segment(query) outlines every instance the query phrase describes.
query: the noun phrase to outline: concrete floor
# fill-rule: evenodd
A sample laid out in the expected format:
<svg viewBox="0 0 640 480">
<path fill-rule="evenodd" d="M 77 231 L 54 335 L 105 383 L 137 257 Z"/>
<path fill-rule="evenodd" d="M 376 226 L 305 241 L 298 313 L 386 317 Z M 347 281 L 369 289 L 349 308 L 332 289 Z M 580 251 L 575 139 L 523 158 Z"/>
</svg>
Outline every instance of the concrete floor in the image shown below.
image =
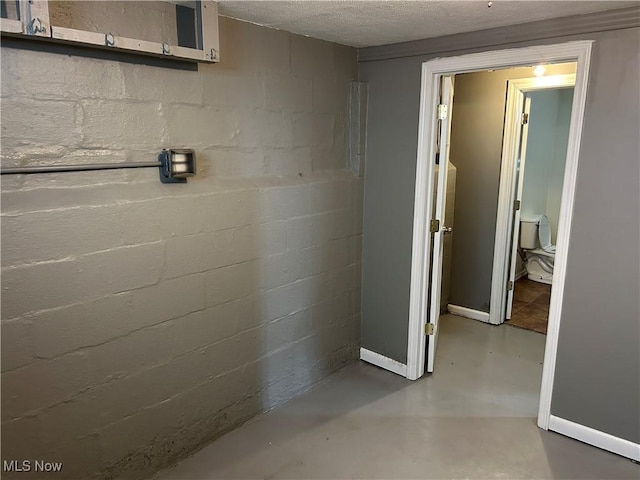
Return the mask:
<svg viewBox="0 0 640 480">
<path fill-rule="evenodd" d="M 364 363 L 355 364 L 326 379 L 306 394 L 226 435 L 158 477 L 163 480 L 232 479 L 244 478 L 321 479 L 336 478 L 416 479 L 453 478 L 486 479 L 562 478 L 581 479 L 640 479 L 640 467 L 626 459 L 556 434 L 537 429 L 536 419 L 545 337 L 537 333 L 508 326 L 493 327 L 473 320 L 448 315 L 443 318 L 434 374 L 414 382 Z"/>
</svg>

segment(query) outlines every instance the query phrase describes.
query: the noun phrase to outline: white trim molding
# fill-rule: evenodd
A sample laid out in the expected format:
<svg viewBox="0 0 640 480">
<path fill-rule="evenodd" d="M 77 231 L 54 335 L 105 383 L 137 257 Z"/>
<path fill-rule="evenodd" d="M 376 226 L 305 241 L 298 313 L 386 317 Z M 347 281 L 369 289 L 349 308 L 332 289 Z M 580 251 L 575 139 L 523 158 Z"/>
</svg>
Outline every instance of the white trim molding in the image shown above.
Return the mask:
<svg viewBox="0 0 640 480">
<path fill-rule="evenodd" d="M 617 454 L 631 459 L 640 463 L 640 445 L 630 441 L 616 437 L 610 434 L 551 415 L 549 421 L 549 430 L 553 431 L 594 446 Z"/>
<path fill-rule="evenodd" d="M 447 309 L 449 313 L 463 317 L 480 321 L 485 323 L 489 323 L 489 313 L 465 307 L 456 305 L 448 304 Z"/>
<path fill-rule="evenodd" d="M 564 176 L 558 226 L 558 233 L 556 245 L 556 256 L 554 262 L 554 279 L 551 294 L 547 335 L 544 358 L 538 418 L 538 426 L 547 430 L 550 414 L 553 385 L 555 374 L 558 340 L 562 310 L 572 220 L 580 149 L 587 94 L 592 45 L 591 40 L 573 43 L 572 56 L 577 62 L 575 83 Z"/>
<path fill-rule="evenodd" d="M 409 313 L 409 323 L 407 369 L 407 378 L 414 381 L 424 374 L 426 340 L 424 330 L 427 315 L 429 268 L 429 260 L 431 256 L 431 248 L 428 225 L 433 206 L 434 167 L 428 160 L 431 151 L 435 151 L 437 132 L 435 117 L 436 106 L 439 102 L 439 89 L 440 77 L 431 72 L 428 63 L 423 63 L 422 69 L 416 174 L 411 267 Z"/>
<path fill-rule="evenodd" d="M 576 61 L 577 65 L 561 207 L 560 212 L 554 271 L 554 284 L 552 289 L 547 338 L 546 342 L 538 419 L 538 427 L 548 429 L 559 332 L 566 275 L 567 257 L 569 242 L 579 155 L 585 106 L 592 45 L 593 41 L 576 41 L 564 43 L 484 52 L 452 57 L 437 58 L 423 63 L 420 99 L 420 111 L 418 137 L 412 248 L 407 361 L 407 378 L 413 380 L 421 377 L 424 373 L 425 343 L 425 325 L 427 321 L 427 308 L 430 248 L 428 225 L 433 199 L 434 158 L 436 146 L 438 87 L 442 76 L 487 70 L 539 64 Z"/>
<path fill-rule="evenodd" d="M 404 377 L 407 377 L 407 366 L 395 360 L 364 348 L 360 348 L 360 358 L 361 360 L 392 372 Z"/>
</svg>

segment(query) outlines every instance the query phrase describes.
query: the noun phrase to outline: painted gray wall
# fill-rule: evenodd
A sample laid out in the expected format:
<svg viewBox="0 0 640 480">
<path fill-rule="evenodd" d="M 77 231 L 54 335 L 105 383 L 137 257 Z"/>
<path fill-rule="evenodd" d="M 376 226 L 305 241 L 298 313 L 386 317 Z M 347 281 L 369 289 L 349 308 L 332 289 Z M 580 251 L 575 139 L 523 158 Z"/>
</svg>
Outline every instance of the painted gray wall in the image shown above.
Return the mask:
<svg viewBox="0 0 640 480">
<path fill-rule="evenodd" d="M 637 28 L 603 35 L 595 35 L 594 53 L 577 180 L 573 220 L 551 413 L 558 416 L 640 444 L 640 304 L 638 298 L 640 287 L 640 150 L 638 135 L 640 128 L 640 33 Z"/>
<path fill-rule="evenodd" d="M 582 39 L 595 40 L 578 177 L 556 375 L 552 414 L 637 442 L 640 429 L 640 364 L 638 291 L 640 291 L 639 250 L 640 217 L 639 213 L 638 88 L 640 29 L 629 28 L 538 40 L 509 45 L 550 44 Z M 494 49 L 486 47 L 473 50 L 456 51 L 359 63 L 360 80 L 369 82 L 367 157 L 367 177 L 365 181 L 363 268 L 363 312 L 362 335 L 363 346 L 403 362 L 406 358 L 412 225 L 421 63 L 433 57 Z M 518 27 L 496 33 L 503 42 L 518 38 Z M 466 45 L 473 45 L 474 33 L 465 37 Z M 463 188 L 459 182 L 458 195 Z"/>
<path fill-rule="evenodd" d="M 361 181 L 346 168 L 349 83 L 357 77 L 355 49 L 220 17 L 221 63 L 185 70 L 156 59 L 154 67 L 133 56 L 121 62 L 98 57 L 47 52 L 45 43 L 28 43 L 29 49 L 2 47 L 2 166 L 155 160 L 160 149 L 167 146 L 195 148 L 199 171 L 186 185 L 160 185 L 157 169 L 124 170 L 2 177 L 2 459 L 43 459 L 65 463 L 61 478 L 144 478 L 257 414 L 293 398 L 342 365 L 356 360 L 359 346 Z"/>
<path fill-rule="evenodd" d="M 458 168 L 458 187 L 455 212 L 456 228 L 453 243 L 451 293 L 451 304 L 488 312 L 490 295 L 500 166 L 500 156 L 506 82 L 509 75 L 506 71 L 477 73 L 456 76 L 455 82 L 450 153 L 451 160 Z"/>
<path fill-rule="evenodd" d="M 420 63 L 413 59 L 400 59 L 360 65 L 359 78 L 368 83 L 365 191 L 365 201 L 363 217 L 363 263 L 362 286 L 363 290 L 361 346 L 406 364 L 412 232 L 415 174 L 416 134 L 420 80 Z"/>
</svg>

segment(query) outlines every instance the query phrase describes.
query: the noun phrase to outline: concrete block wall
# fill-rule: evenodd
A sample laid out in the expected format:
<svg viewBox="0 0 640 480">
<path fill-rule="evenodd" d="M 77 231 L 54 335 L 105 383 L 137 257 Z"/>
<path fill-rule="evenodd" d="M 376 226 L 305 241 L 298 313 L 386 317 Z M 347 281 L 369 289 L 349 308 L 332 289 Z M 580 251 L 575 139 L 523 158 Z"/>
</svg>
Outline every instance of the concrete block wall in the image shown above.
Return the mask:
<svg viewBox="0 0 640 480">
<path fill-rule="evenodd" d="M 2 459 L 63 461 L 62 478 L 145 478 L 255 415 L 287 401 L 344 364 L 356 360 L 359 344 L 362 181 L 346 168 L 349 82 L 356 78 L 355 49 L 220 18 L 221 63 L 192 71 L 3 46 L 2 51 L 2 166 L 154 160 L 163 146 L 195 148 L 200 172 L 185 185 L 162 185 L 156 169 L 2 176 Z M 32 472 L 14 478 L 39 478 Z"/>
</svg>

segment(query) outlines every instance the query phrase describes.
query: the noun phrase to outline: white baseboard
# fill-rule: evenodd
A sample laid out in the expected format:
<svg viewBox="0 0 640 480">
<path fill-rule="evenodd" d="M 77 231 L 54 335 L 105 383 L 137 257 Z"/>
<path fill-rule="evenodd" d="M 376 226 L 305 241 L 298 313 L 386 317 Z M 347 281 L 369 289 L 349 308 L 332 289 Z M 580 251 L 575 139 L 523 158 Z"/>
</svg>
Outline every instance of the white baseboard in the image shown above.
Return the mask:
<svg viewBox="0 0 640 480">
<path fill-rule="evenodd" d="M 367 362 L 407 378 L 407 365 L 399 362 L 364 348 L 360 348 L 360 359 Z"/>
<path fill-rule="evenodd" d="M 490 316 L 489 313 L 476 310 L 465 307 L 450 304 L 446 307 L 449 313 L 468 318 L 481 321 L 486 323 L 490 323 L 489 320 Z"/>
<path fill-rule="evenodd" d="M 636 461 L 640 461 L 640 445 L 591 428 L 551 415 L 549 419 L 549 430 L 559 433 L 583 442 L 628 458 Z"/>
</svg>

